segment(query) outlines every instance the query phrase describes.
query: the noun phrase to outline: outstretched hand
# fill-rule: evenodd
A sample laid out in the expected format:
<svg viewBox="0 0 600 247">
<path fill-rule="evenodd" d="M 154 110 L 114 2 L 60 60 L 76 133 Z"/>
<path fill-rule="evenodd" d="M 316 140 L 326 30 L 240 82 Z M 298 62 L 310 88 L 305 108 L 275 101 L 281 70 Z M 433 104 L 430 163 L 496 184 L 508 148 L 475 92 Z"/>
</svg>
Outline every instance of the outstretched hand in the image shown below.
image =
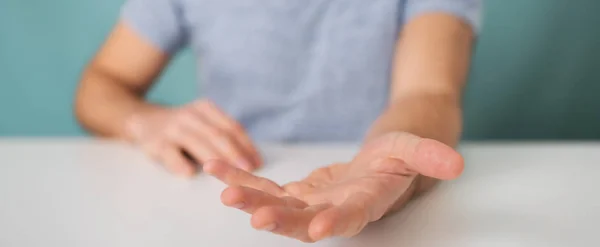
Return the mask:
<svg viewBox="0 0 600 247">
<path fill-rule="evenodd" d="M 270 180 L 252 174 L 219 161 L 212 161 L 204 164 L 204 170 L 230 186 L 222 192 L 221 199 L 225 205 L 240 209 L 252 215 L 251 224 L 254 228 L 268 231 L 307 242 L 313 242 L 334 236 L 350 237 L 359 233 L 368 223 L 378 220 L 395 205 L 398 200 L 408 191 L 418 175 L 440 179 L 452 179 L 459 176 L 464 166 L 462 157 L 451 148 L 435 140 L 421 138 L 411 134 L 402 132 L 388 134 L 367 144 L 351 162 L 334 164 L 318 169 L 302 180 L 281 186 Z"/>
</svg>

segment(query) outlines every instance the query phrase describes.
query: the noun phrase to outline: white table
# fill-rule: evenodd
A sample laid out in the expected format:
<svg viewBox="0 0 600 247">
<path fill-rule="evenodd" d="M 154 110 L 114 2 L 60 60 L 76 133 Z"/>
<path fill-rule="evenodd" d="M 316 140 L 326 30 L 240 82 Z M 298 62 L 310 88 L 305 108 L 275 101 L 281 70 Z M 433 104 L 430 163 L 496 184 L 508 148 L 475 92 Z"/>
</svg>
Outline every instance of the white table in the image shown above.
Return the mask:
<svg viewBox="0 0 600 247">
<path fill-rule="evenodd" d="M 270 247 L 292 247 L 309 245 L 297 241 L 252 229 L 247 214 L 220 205 L 219 196 L 224 186 L 214 179 L 203 175 L 191 180 L 174 177 L 149 160 L 141 153 L 128 145 L 104 141 L 84 139 L 0 139 L 0 246 L 83 246 L 88 247 L 131 246 L 191 246 L 230 247 L 247 246 Z M 332 239 L 318 243 L 313 246 L 359 247 L 392 246 L 412 247 L 529 246 L 600 246 L 600 178 L 600 143 L 545 144 L 541 143 L 472 143 L 461 146 L 468 166 L 461 179 L 443 184 L 431 193 L 411 204 L 401 213 L 371 225 L 360 235 L 352 239 Z M 280 182 L 301 178 L 311 170 L 326 163 L 351 159 L 356 147 L 339 145 L 272 147 L 264 148 L 268 165 L 259 173 Z"/>
</svg>

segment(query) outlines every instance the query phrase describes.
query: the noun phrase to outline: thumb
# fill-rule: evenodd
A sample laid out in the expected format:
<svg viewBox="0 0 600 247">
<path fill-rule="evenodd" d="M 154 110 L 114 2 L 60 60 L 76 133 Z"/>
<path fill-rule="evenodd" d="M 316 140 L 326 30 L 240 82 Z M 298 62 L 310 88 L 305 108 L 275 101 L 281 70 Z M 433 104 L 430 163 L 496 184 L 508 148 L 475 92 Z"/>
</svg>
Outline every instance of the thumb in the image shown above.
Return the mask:
<svg viewBox="0 0 600 247">
<path fill-rule="evenodd" d="M 457 178 L 462 172 L 464 168 L 464 159 L 459 153 L 452 148 L 438 141 L 432 139 L 422 138 L 409 133 L 400 133 L 396 135 L 390 154 L 391 158 L 399 159 L 405 162 L 409 169 L 426 176 L 444 180 Z"/>
</svg>

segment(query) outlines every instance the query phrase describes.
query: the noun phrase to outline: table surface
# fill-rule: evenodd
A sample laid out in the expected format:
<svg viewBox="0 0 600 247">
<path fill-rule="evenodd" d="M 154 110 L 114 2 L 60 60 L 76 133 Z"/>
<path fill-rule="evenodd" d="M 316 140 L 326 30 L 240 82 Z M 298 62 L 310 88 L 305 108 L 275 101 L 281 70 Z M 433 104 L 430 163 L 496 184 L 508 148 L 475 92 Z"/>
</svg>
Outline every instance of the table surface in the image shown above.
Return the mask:
<svg viewBox="0 0 600 247">
<path fill-rule="evenodd" d="M 212 178 L 202 174 L 191 180 L 172 176 L 133 147 L 122 143 L 87 139 L 0 139 L 0 246 L 84 246 L 88 247 L 125 246 L 197 246 L 236 247 L 240 246 L 285 247 L 304 246 L 308 244 L 252 229 L 245 213 L 221 205 L 219 197 L 224 185 Z M 358 236 L 350 239 L 335 238 L 316 243 L 311 246 L 362 247 L 387 246 L 420 247 L 446 246 L 451 247 L 490 246 L 600 246 L 597 233 L 600 216 L 599 180 L 600 168 L 600 143 L 466 143 L 460 148 L 465 157 L 467 168 L 459 179 L 444 183 L 425 196 L 413 202 L 402 212 L 371 225 Z M 331 162 L 349 160 L 357 149 L 354 145 L 265 145 L 262 149 L 268 164 L 258 173 L 280 183 L 301 178 L 315 168 Z"/>
</svg>

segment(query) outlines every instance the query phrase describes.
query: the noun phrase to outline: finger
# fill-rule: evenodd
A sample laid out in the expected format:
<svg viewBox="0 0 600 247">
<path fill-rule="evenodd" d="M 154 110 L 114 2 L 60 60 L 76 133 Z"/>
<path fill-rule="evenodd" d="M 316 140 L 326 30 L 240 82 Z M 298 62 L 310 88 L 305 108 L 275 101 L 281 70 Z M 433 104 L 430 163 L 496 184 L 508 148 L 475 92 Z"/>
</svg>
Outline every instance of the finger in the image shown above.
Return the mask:
<svg viewBox="0 0 600 247">
<path fill-rule="evenodd" d="M 221 200 L 224 205 L 240 209 L 248 213 L 253 214 L 257 209 L 268 206 L 282 206 L 302 209 L 308 206 L 307 204 L 293 197 L 276 197 L 265 192 L 250 188 L 241 186 L 233 186 L 235 187 L 230 187 L 223 191 L 221 195 Z"/>
<path fill-rule="evenodd" d="M 351 197 L 341 205 L 332 207 L 317 214 L 311 223 L 308 230 L 309 235 L 313 240 L 318 241 L 326 238 L 335 236 L 352 237 L 359 233 L 369 222 L 369 214 L 366 205 L 367 202 L 363 200 L 361 196 L 356 195 Z"/>
<path fill-rule="evenodd" d="M 235 165 L 245 170 L 250 171 L 254 169 L 253 161 L 251 156 L 247 154 L 234 138 L 230 137 L 214 126 L 205 118 L 196 113 L 186 113 L 188 114 L 183 114 L 180 120 L 182 125 L 186 128 L 196 133 L 212 145 L 218 153 L 230 163 Z"/>
<path fill-rule="evenodd" d="M 157 140 L 153 140 L 151 141 L 141 142 L 139 145 L 142 150 L 149 155 L 151 159 L 155 160 L 160 162 L 162 150 L 163 150 L 167 143 L 167 142 L 161 139 Z"/>
<path fill-rule="evenodd" d="M 162 154 L 161 160 L 166 169 L 175 174 L 186 176 L 193 176 L 196 171 L 196 166 L 189 160 L 185 158 L 180 149 L 175 146 L 170 146 L 163 149 Z"/>
<path fill-rule="evenodd" d="M 192 157 L 194 161 L 198 162 L 203 165 L 206 161 L 222 158 L 221 154 L 206 140 L 200 136 L 188 130 L 183 130 L 188 134 L 183 134 L 177 137 L 174 142 L 180 145 L 183 150 L 179 151 L 183 154 L 186 154 Z"/>
<path fill-rule="evenodd" d="M 230 117 L 211 102 L 206 100 L 196 102 L 196 109 L 202 114 L 212 116 L 207 120 L 223 131 L 227 133 L 232 133 L 236 137 L 236 141 L 240 144 L 249 156 L 253 158 L 253 163 L 257 165 L 257 167 L 262 165 L 262 160 L 258 151 L 253 144 L 250 137 L 246 133 L 243 127 L 236 121 Z"/>
<path fill-rule="evenodd" d="M 309 194 L 315 191 L 315 186 L 309 183 L 304 180 L 304 182 L 292 182 L 287 184 L 283 186 L 283 189 L 289 194 L 296 197 L 301 198 L 303 197 L 303 195 Z"/>
<path fill-rule="evenodd" d="M 257 210 L 255 214 L 252 215 L 251 224 L 256 229 L 269 231 L 281 235 L 297 239 L 306 242 L 314 242 L 314 239 L 311 238 L 308 233 L 309 226 L 314 217 L 320 212 L 330 207 L 331 206 L 322 204 L 301 209 L 282 206 L 275 206 L 263 207 Z"/>
<path fill-rule="evenodd" d="M 247 172 L 237 168 L 229 165 L 221 161 L 216 160 L 212 160 L 212 161 L 205 163 L 203 167 L 204 171 L 222 181 L 230 186 L 243 186 L 266 192 L 276 196 L 282 196 L 286 192 L 278 185 L 274 182 L 265 178 L 259 177 Z"/>
<path fill-rule="evenodd" d="M 196 162 L 203 163 L 209 160 L 220 158 L 219 154 L 215 150 L 213 147 L 194 132 L 182 125 L 177 121 L 167 128 L 166 133 L 166 141 L 171 145 L 175 145 L 181 148 L 181 152 L 189 156 Z"/>
<path fill-rule="evenodd" d="M 389 157 L 400 159 L 405 162 L 408 168 L 426 176 L 441 179 L 452 179 L 458 177 L 462 172 L 464 168 L 464 161 L 461 155 L 452 148 L 436 140 L 423 138 L 407 133 L 400 133 L 395 136 L 394 143 Z"/>
</svg>

